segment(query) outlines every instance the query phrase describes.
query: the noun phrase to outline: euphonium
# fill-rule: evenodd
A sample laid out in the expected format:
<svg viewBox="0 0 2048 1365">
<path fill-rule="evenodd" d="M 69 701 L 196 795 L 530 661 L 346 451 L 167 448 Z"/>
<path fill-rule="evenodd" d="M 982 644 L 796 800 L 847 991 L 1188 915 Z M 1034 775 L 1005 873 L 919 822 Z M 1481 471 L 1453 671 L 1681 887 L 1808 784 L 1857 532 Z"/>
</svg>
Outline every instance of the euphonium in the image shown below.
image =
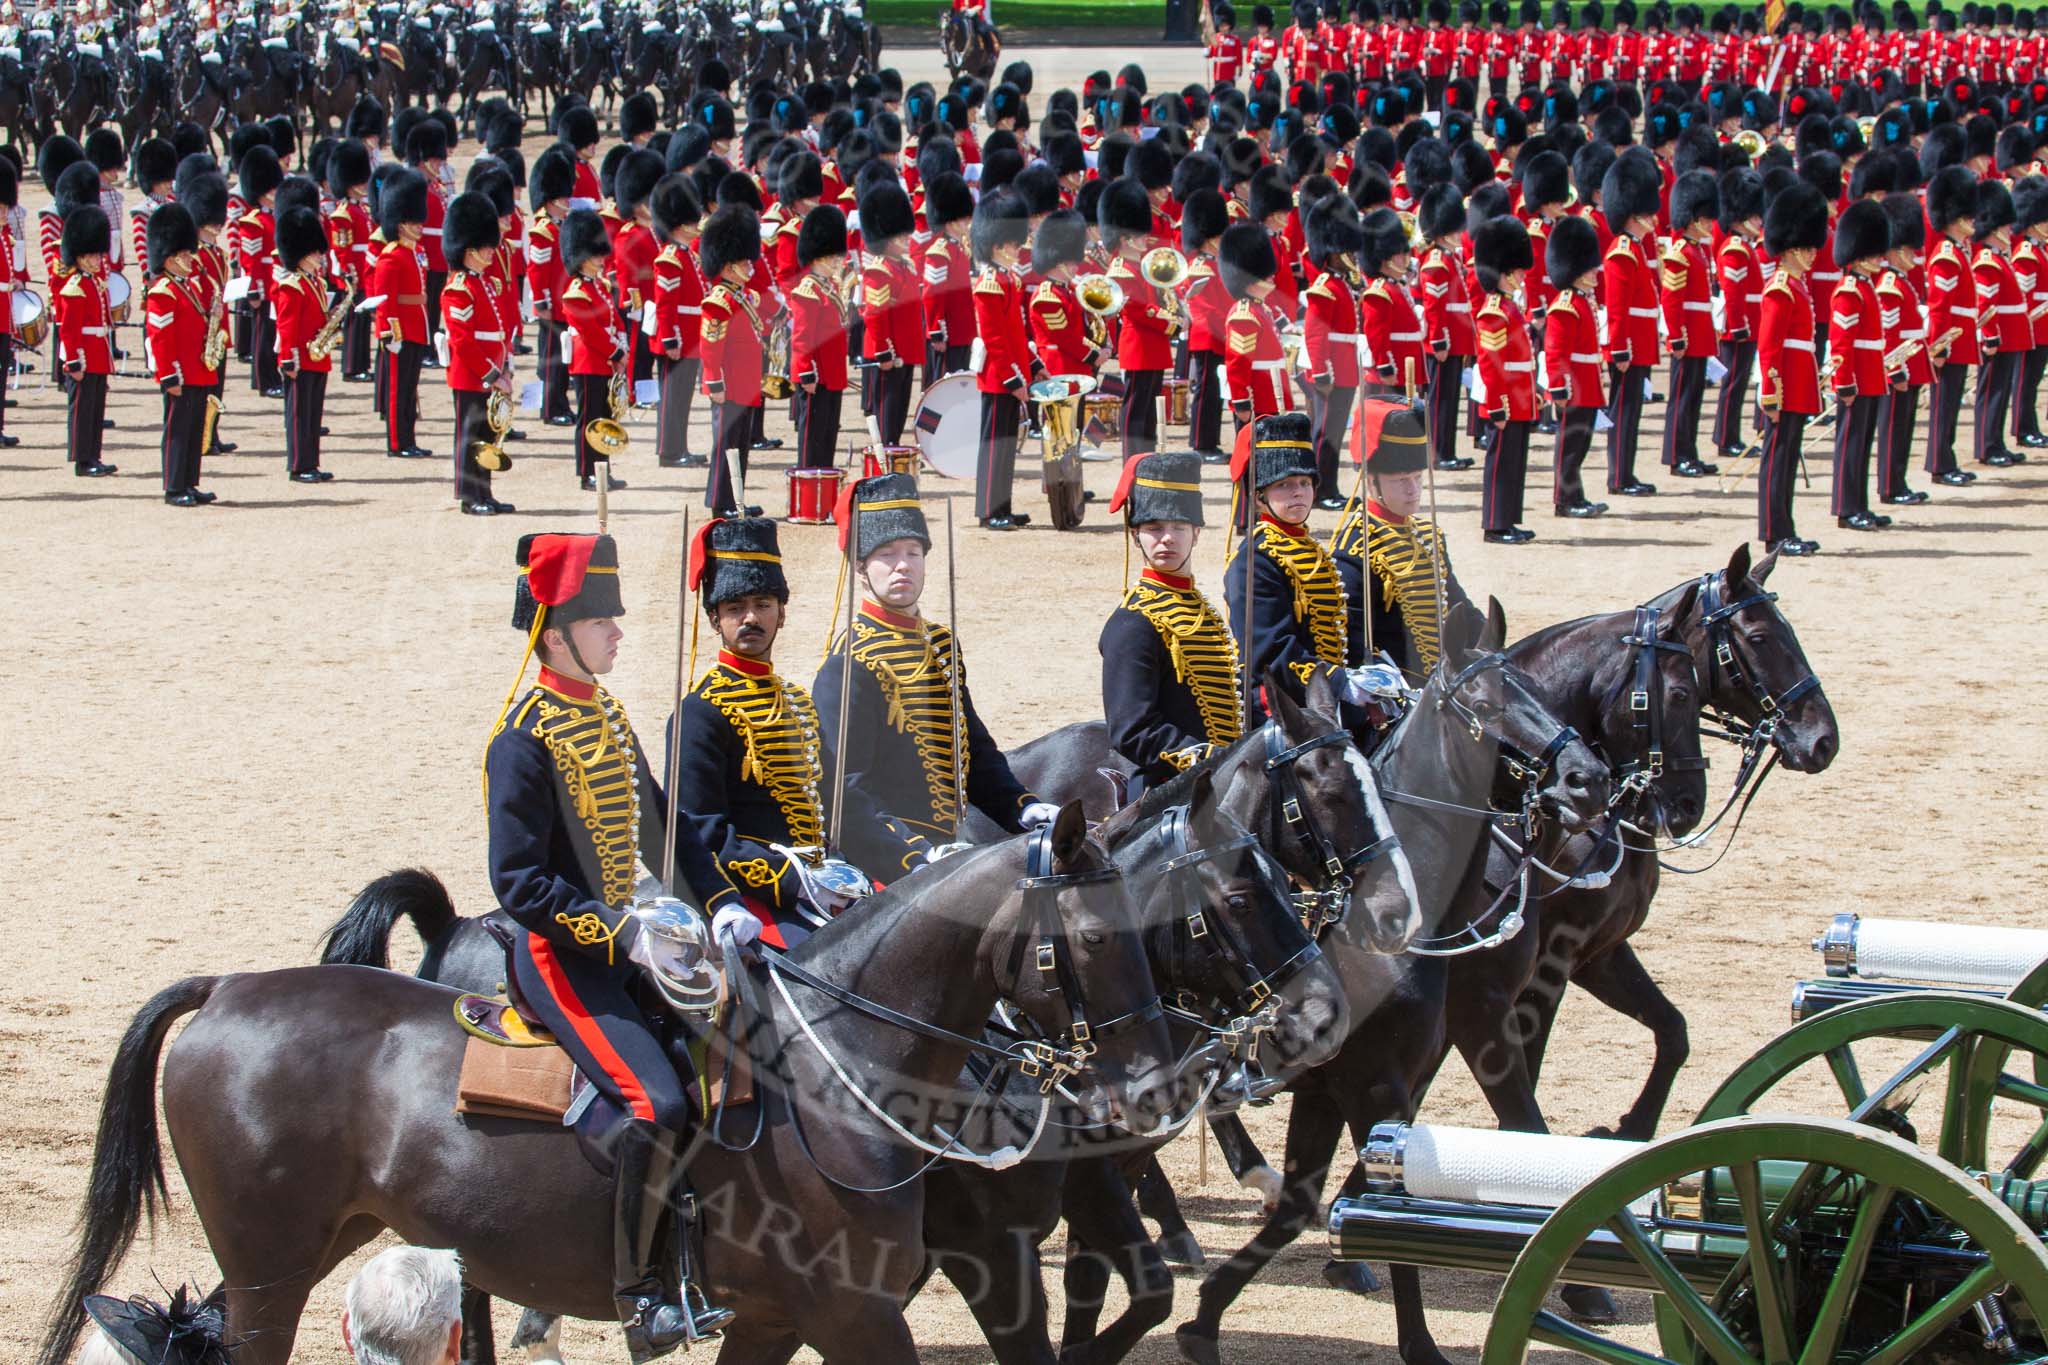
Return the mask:
<svg viewBox="0 0 2048 1365">
<path fill-rule="evenodd" d="M 584 426 L 583 437 L 600 459 L 610 461 L 626 453 L 630 446 L 630 436 L 623 424 L 625 372 L 623 368 L 614 370 L 608 388 L 609 418 L 594 418 Z M 507 415 L 509 427 L 509 402 Z"/>
<path fill-rule="evenodd" d="M 307 343 L 307 353 L 312 359 L 320 360 L 328 359 L 341 337 L 348 314 L 355 301 L 355 291 L 352 284 L 341 300 L 329 310 L 319 331 Z"/>
<path fill-rule="evenodd" d="M 1169 328 L 1176 332 L 1185 325 L 1185 317 L 1175 290 L 1186 277 L 1188 270 L 1187 260 L 1178 249 L 1163 245 L 1146 252 L 1140 261 L 1140 273 L 1156 290 L 1162 307 L 1170 316 Z"/>
<path fill-rule="evenodd" d="M 1760 131 L 1745 128 L 1737 132 L 1732 140 L 1753 162 L 1761 156 L 1767 148 L 1767 141 Z"/>
<path fill-rule="evenodd" d="M 1108 275 L 1096 273 L 1082 276 L 1075 281 L 1076 300 L 1086 315 L 1084 330 L 1090 342 L 1099 348 L 1107 343 L 1107 320 L 1120 312 L 1125 304 L 1125 295 L 1119 283 Z"/>
<path fill-rule="evenodd" d="M 469 457 L 479 467 L 494 474 L 511 468 L 511 459 L 502 442 L 512 423 L 512 402 L 510 397 L 501 390 L 493 389 L 488 396 L 485 411 L 485 421 L 490 433 L 490 439 L 471 442 L 468 448 Z"/>
</svg>

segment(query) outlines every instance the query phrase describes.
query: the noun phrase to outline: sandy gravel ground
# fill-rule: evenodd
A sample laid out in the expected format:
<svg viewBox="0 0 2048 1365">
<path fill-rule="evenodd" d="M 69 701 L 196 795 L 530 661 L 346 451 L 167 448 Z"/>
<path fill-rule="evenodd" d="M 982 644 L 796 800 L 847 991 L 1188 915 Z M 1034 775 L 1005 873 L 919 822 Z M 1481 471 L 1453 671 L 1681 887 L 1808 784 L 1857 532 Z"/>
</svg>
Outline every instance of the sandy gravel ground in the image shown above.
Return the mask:
<svg viewBox="0 0 2048 1365">
<path fill-rule="evenodd" d="M 279 406 L 256 399 L 235 375 L 226 430 L 243 448 L 206 469 L 217 507 L 179 512 L 159 503 L 154 395 L 143 380 L 118 382 L 107 454 L 123 471 L 104 483 L 75 480 L 63 464 L 62 404 L 50 390 L 27 394 L 5 423 L 23 442 L 0 456 L 18 708 L 0 747 L 0 862 L 16 890 L 0 1033 L 0 1357 L 24 1358 L 70 1237 L 106 1063 L 131 1011 L 158 987 L 185 975 L 278 967 L 310 961 L 318 934 L 367 878 L 405 864 L 437 869 L 469 914 L 488 908 L 477 762 L 520 643 L 508 628 L 513 540 L 522 531 L 591 525 L 564 433 L 538 424 L 498 489 L 522 514 L 506 521 L 470 521 L 454 509 L 446 460 L 401 464 L 382 457 L 365 386 L 334 385 L 327 462 L 339 479 L 310 491 L 283 478 Z M 1681 1124 L 1725 1072 L 1783 1025 L 1789 981 L 1814 966 L 1806 940 L 1836 910 L 2048 924 L 2019 894 L 2045 865 L 2024 832 L 2040 821 L 2043 738 L 2028 699 L 2048 663 L 2037 563 L 2048 543 L 2048 479 L 2032 464 L 1941 495 L 1880 536 L 1836 531 L 1827 513 L 1828 458 L 1815 441 L 1800 523 L 1826 550 L 1773 580 L 1840 715 L 1844 754 L 1824 777 L 1775 780 L 1751 813 L 1746 846 L 1708 877 L 1670 881 L 1638 943 L 1650 968 L 1691 1016 L 1693 1049 L 1666 1126 Z M 1518 632 L 1561 618 L 1624 607 L 1720 563 L 1754 527 L 1754 493 L 1677 482 L 1592 524 L 1547 516 L 1550 441 L 1539 438 L 1531 478 L 1534 545 L 1506 550 L 1479 542 L 1477 472 L 1439 480 L 1442 510 L 1467 588 L 1501 597 Z M 961 626 L 984 715 L 1007 744 L 1097 712 L 1096 631 L 1119 594 L 1119 538 L 1094 511 L 1081 534 L 960 532 Z M 613 683 L 647 731 L 657 725 L 671 672 L 681 507 L 700 498 L 702 474 L 657 470 L 644 418 L 611 508 L 626 570 L 628 650 Z M 1227 1322 L 1231 1359 L 1271 1363 L 1390 1357 L 1394 1326 L 1386 1299 L 1343 1299 L 1320 1285 L 1321 1237 L 1312 1235 L 1274 1265 Z M 1612 1120 L 1632 1098 L 1648 1061 L 1647 1036 L 1578 995 L 1565 1008 L 1543 1099 L 1562 1131 Z M 788 527 L 782 539 L 796 593 L 782 662 L 806 681 L 825 634 L 833 568 L 829 531 Z M 1256 1227 L 1255 1206 L 1217 1174 L 1199 1189 L 1192 1140 L 1168 1152 L 1210 1256 L 1229 1253 Z M 127 1292 L 216 1275 L 195 1221 L 176 1212 L 128 1262 L 114 1287 Z M 1428 1274 L 1440 1339 L 1461 1359 L 1475 1359 L 1494 1285 L 1481 1276 Z M 956 1294 L 938 1284 L 911 1311 L 927 1359 L 978 1363 L 989 1356 Z M 338 1363 L 339 1274 L 313 1300 L 297 1359 Z M 1042 93 L 1127 57 L 1122 51 L 1036 50 Z M 1454 1067 L 1427 1106 L 1436 1121 L 1486 1122 L 1471 1081 Z M 623 1359 L 613 1330 L 579 1323 L 568 1336 L 573 1360 Z M 1193 52 L 1144 49 L 1157 89 L 1198 75 Z M 449 402 L 430 387 L 421 439 L 446 456 Z M 761 500 L 782 511 L 784 450 L 764 460 Z M 1277 1152 L 1285 1107 L 1256 1114 L 1256 1134 Z M 930 48 L 896 55 L 913 79 L 938 65 Z M 1651 409 L 1642 470 L 1655 473 L 1660 408 Z M 1221 576 L 1221 544 L 1198 552 L 1212 592 Z M 1092 464 L 1088 481 L 1107 496 L 1115 465 Z M 1212 472 L 1211 520 L 1222 520 L 1226 489 Z M 1163 1334 L 1135 1358 L 1173 1359 Z M 1631 1324 L 1648 1320 L 1641 1297 L 1624 1303 Z M 931 494 L 972 491 L 934 479 Z"/>
</svg>

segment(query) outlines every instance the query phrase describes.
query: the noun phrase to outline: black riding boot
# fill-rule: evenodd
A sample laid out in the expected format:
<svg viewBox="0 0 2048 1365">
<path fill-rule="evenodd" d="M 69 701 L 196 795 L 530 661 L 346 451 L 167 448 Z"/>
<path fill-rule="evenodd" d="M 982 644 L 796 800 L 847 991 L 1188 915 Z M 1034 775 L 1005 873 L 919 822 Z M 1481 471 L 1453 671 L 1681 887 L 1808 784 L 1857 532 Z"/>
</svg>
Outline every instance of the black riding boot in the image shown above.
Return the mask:
<svg viewBox="0 0 2048 1365">
<path fill-rule="evenodd" d="M 669 1301 L 656 1258 L 671 1198 L 677 1139 L 647 1122 L 633 1119 L 622 1126 L 616 1151 L 614 1244 L 616 1309 L 626 1332 L 629 1353 L 635 1365 L 672 1351 L 676 1346 L 714 1336 L 732 1320 L 732 1311 L 710 1308 L 688 1283 L 686 1251 L 681 1257 L 681 1306 Z M 688 1227 L 679 1225 L 674 1229 L 678 1247 L 688 1248 Z"/>
</svg>

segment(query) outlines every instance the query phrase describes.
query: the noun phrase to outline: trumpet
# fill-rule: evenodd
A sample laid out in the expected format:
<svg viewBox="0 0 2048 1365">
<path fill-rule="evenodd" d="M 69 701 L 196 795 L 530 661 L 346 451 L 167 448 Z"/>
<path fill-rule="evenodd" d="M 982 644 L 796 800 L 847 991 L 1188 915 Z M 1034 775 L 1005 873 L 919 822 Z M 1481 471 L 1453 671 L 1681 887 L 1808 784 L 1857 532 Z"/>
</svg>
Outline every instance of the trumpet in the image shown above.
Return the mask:
<svg viewBox="0 0 2048 1365">
<path fill-rule="evenodd" d="M 511 459 L 502 442 L 512 423 L 512 402 L 510 397 L 501 390 L 493 389 L 488 396 L 485 412 L 485 421 L 490 433 L 490 439 L 470 442 L 467 454 L 478 467 L 493 473 L 510 469 Z"/>
<path fill-rule="evenodd" d="M 630 436 L 623 424 L 624 412 L 625 370 L 621 367 L 613 371 L 608 388 L 609 418 L 593 418 L 583 429 L 583 438 L 603 461 L 611 461 L 626 453 L 630 446 Z M 510 405 L 508 399 L 505 405 L 506 422 L 509 429 Z M 487 421 L 490 420 L 487 406 Z"/>
</svg>

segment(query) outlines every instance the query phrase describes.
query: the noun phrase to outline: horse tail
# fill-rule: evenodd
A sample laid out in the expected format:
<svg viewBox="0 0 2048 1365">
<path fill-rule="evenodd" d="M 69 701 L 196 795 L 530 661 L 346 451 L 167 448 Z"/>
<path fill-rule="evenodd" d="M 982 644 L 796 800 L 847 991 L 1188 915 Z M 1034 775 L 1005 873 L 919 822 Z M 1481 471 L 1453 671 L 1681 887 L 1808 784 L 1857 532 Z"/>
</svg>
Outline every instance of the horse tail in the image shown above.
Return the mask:
<svg viewBox="0 0 2048 1365">
<path fill-rule="evenodd" d="M 136 1013 L 116 1051 L 103 1100 L 87 1192 L 80 1214 L 80 1239 L 62 1290 L 50 1312 L 36 1365 L 60 1365 L 69 1359 L 85 1322 L 80 1300 L 99 1291 L 134 1242 L 145 1210 L 153 1227 L 159 1204 L 168 1202 L 156 1113 L 157 1068 L 166 1035 L 175 1020 L 204 1006 L 222 977 L 189 977 L 162 990 Z"/>
<path fill-rule="evenodd" d="M 388 939 L 399 916 L 409 917 L 422 942 L 430 947 L 451 931 L 459 919 L 444 884 L 430 871 L 413 867 L 384 874 L 366 885 L 323 938 L 320 962 L 324 965 L 354 965 L 388 969 Z"/>
</svg>

